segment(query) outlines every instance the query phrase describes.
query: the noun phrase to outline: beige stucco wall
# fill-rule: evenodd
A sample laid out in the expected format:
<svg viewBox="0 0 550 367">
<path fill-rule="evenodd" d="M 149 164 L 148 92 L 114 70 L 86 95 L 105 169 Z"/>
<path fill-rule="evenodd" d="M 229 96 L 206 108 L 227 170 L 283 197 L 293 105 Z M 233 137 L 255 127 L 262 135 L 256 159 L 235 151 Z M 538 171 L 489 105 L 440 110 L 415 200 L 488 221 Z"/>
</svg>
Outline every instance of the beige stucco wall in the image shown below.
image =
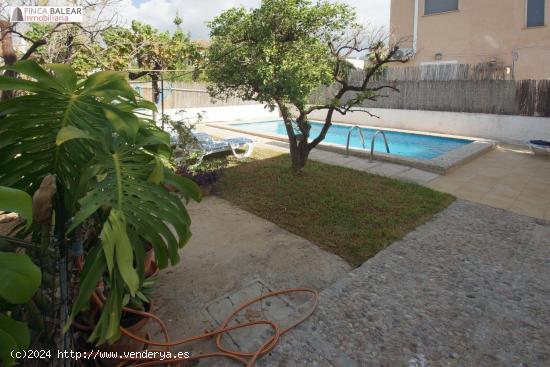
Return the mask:
<svg viewBox="0 0 550 367">
<path fill-rule="evenodd" d="M 456 61 L 460 63 L 481 63 L 495 59 L 499 64 L 513 68 L 515 79 L 550 79 L 550 28 L 547 23 L 550 18 L 550 0 L 547 0 L 546 12 L 547 26 L 535 28 L 526 28 L 525 9 L 527 0 L 459 0 L 459 11 L 424 16 L 424 0 L 419 0 L 417 52 L 415 58 L 405 65 L 419 65 L 423 62 L 433 62 L 437 53 L 442 53 L 441 61 Z M 391 0 L 391 22 L 392 40 L 399 41 L 405 47 L 412 47 L 414 10 L 414 0 Z"/>
</svg>

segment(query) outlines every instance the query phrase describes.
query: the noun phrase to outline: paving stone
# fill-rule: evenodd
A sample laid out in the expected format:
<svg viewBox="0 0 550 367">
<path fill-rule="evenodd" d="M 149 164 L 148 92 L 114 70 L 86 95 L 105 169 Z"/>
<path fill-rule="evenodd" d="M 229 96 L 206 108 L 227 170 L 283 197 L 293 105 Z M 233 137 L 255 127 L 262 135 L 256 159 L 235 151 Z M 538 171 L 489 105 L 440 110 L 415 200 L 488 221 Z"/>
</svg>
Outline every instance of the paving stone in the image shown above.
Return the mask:
<svg viewBox="0 0 550 367">
<path fill-rule="evenodd" d="M 550 245 L 550 222 L 462 200 L 458 200 L 428 223 L 419 227 L 322 292 L 320 306 L 314 315 L 303 324 L 286 335 L 273 352 L 260 360 L 259 366 L 384 366 L 550 366 Z"/>
<path fill-rule="evenodd" d="M 411 169 L 410 167 L 386 162 L 381 162 L 380 164 L 368 169 L 368 172 L 371 173 L 383 176 L 392 177 Z"/>
<path fill-rule="evenodd" d="M 435 179 L 441 175 L 439 175 L 434 173 L 421 170 L 414 168 L 408 170 L 394 176 L 393 177 L 397 179 L 409 182 L 420 184 L 424 184 L 429 182 Z"/>
<path fill-rule="evenodd" d="M 357 158 L 345 164 L 345 168 L 346 167 L 362 171 L 367 171 L 372 168 L 381 164 L 383 164 L 379 161 L 371 161 L 367 158 Z"/>
<path fill-rule="evenodd" d="M 262 320 L 269 320 L 281 324 L 283 324 L 296 317 L 298 307 L 290 302 L 288 298 L 279 296 L 266 299 L 251 305 L 247 308 L 239 313 L 229 325 L 237 325 Z M 270 286 L 266 285 L 264 281 L 258 279 L 241 288 L 225 295 L 212 302 L 205 307 L 205 311 L 210 317 L 213 325 L 220 325 L 226 317 L 232 313 L 238 306 L 250 300 L 272 291 L 273 290 Z M 267 340 L 274 334 L 269 326 L 259 326 L 257 327 L 248 327 L 232 331 L 224 335 L 223 339 L 227 346 L 230 342 L 234 350 L 251 351 L 256 350 Z"/>
</svg>

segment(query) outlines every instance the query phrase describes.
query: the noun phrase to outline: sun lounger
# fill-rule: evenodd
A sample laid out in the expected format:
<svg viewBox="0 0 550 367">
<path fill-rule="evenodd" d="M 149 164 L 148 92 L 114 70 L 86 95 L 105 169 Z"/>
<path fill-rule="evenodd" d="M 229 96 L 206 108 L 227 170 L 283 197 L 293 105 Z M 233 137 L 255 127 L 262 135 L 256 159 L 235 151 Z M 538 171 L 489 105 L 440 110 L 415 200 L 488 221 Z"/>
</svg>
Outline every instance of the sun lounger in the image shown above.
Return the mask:
<svg viewBox="0 0 550 367">
<path fill-rule="evenodd" d="M 213 139 L 208 133 L 192 132 L 198 143 L 198 146 L 192 150 L 199 153 L 195 165 L 199 165 L 206 156 L 217 153 L 231 151 L 236 158 L 240 159 L 248 157 L 252 154 L 254 147 L 254 141 L 248 138 L 243 137 L 231 138 L 220 140 Z M 171 136 L 172 143 L 177 146 L 177 137 Z M 241 149 L 245 150 L 241 153 L 237 151 Z M 178 160 L 183 160 L 183 157 Z"/>
</svg>

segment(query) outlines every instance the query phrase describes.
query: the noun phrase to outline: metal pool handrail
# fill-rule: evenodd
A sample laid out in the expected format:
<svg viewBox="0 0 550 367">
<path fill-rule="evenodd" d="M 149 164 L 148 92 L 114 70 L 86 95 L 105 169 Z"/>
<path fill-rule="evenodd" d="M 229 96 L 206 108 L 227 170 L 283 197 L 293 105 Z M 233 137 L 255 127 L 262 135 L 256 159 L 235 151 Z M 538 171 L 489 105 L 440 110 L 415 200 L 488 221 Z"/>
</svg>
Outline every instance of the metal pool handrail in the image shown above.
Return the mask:
<svg viewBox="0 0 550 367">
<path fill-rule="evenodd" d="M 375 140 L 378 134 L 382 134 L 384 141 L 387 153 L 390 153 L 390 151 L 387 140 L 385 132 L 381 130 L 377 130 L 379 131 L 376 131 L 372 138 L 371 143 L 370 159 L 371 161 L 373 160 L 374 146 Z"/>
<path fill-rule="evenodd" d="M 346 156 L 350 155 L 349 154 L 349 147 L 351 134 L 353 131 L 353 130 L 357 128 L 359 132 L 362 142 L 363 149 L 366 149 L 365 140 L 364 136 L 361 129 L 358 125 L 355 125 L 351 127 L 348 133 L 346 147 Z"/>
</svg>

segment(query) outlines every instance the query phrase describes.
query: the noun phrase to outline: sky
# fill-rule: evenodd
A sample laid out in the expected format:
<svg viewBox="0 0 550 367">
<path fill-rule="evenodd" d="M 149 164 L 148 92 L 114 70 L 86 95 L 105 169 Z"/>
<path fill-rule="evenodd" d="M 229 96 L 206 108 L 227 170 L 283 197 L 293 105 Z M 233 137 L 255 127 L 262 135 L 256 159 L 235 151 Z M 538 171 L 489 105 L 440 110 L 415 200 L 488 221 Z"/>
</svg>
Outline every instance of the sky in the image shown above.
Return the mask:
<svg viewBox="0 0 550 367">
<path fill-rule="evenodd" d="M 259 5 L 260 0 L 122 0 L 120 8 L 122 16 L 128 20 L 134 19 L 149 24 L 162 30 L 171 30 L 175 28 L 172 22 L 177 10 L 183 19 L 182 30 L 190 32 L 193 39 L 208 39 L 208 30 L 205 23 L 226 9 L 236 6 L 255 7 Z M 390 7 L 390 0 L 339 0 L 356 8 L 359 20 L 363 23 L 375 27 L 389 27 Z"/>
</svg>

